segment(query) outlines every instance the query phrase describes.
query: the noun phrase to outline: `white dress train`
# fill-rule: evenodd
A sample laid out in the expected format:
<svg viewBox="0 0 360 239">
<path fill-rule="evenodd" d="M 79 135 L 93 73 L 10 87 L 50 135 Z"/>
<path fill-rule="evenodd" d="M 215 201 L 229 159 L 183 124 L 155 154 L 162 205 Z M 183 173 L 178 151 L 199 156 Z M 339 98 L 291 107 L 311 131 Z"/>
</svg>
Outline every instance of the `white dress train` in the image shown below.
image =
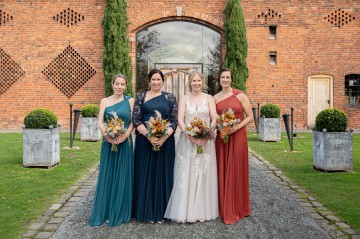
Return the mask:
<svg viewBox="0 0 360 239">
<path fill-rule="evenodd" d="M 174 172 L 174 184 L 170 199 L 164 217 L 177 222 L 192 222 L 216 219 L 218 216 L 218 191 L 217 178 L 216 157 L 214 140 L 209 138 L 203 146 L 203 154 L 197 154 L 196 145 L 193 145 L 183 132 L 182 132 L 179 138 L 176 149 L 176 154 Z M 185 121 L 186 126 L 190 125 L 191 120 L 195 117 L 202 118 L 209 126 L 210 120 L 210 116 L 208 104 L 206 98 L 206 94 L 198 109 L 190 104 L 188 95 L 186 96 Z"/>
</svg>

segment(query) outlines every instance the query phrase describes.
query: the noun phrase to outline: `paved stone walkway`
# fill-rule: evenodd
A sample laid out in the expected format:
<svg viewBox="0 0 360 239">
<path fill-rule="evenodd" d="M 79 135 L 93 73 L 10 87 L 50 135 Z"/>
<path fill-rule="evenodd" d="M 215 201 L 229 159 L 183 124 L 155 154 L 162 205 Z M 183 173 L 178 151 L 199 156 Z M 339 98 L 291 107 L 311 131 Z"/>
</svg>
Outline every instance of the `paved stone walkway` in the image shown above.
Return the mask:
<svg viewBox="0 0 360 239">
<path fill-rule="evenodd" d="M 89 227 L 88 222 L 91 212 L 98 170 L 93 168 L 75 185 L 44 213 L 30 228 L 27 232 L 23 234 L 21 238 L 51 238 L 55 239 L 104 238 L 285 238 L 347 238 L 360 239 L 359 235 L 348 225 L 342 222 L 308 193 L 285 176 L 276 168 L 263 158 L 250 151 L 250 181 L 252 214 L 233 225 L 225 225 L 220 220 L 216 220 L 202 223 L 188 223 L 184 224 L 170 223 L 157 224 L 139 223 L 133 220 L 129 223 L 116 227 L 109 227 L 105 225 L 98 227 Z"/>
</svg>

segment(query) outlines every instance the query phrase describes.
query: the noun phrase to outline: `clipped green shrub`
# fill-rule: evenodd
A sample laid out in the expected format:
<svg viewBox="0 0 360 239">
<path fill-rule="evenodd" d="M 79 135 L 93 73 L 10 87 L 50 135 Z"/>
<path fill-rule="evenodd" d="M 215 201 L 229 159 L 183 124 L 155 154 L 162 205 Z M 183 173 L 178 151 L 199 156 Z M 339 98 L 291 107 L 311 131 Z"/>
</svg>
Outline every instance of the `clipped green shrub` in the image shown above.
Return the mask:
<svg viewBox="0 0 360 239">
<path fill-rule="evenodd" d="M 27 114 L 24 120 L 24 124 L 26 128 L 37 129 L 47 129 L 51 126 L 55 128 L 58 126 L 58 122 L 57 124 L 58 119 L 54 113 L 48 109 L 42 108 L 38 109 L 33 110 Z"/>
<path fill-rule="evenodd" d="M 87 104 L 89 105 L 85 105 L 81 110 L 81 116 L 84 117 L 98 117 L 99 112 L 99 108 L 98 105 L 94 104 Z"/>
<path fill-rule="evenodd" d="M 280 116 L 280 109 L 277 105 L 268 103 L 268 104 L 263 105 L 260 110 L 260 117 L 271 118 L 279 118 Z"/>
<path fill-rule="evenodd" d="M 324 128 L 328 132 L 345 132 L 348 125 L 348 119 L 346 115 L 343 111 L 336 109 L 328 109 L 321 111 L 316 117 L 315 123 L 315 127 L 316 131 L 323 131 Z"/>
</svg>

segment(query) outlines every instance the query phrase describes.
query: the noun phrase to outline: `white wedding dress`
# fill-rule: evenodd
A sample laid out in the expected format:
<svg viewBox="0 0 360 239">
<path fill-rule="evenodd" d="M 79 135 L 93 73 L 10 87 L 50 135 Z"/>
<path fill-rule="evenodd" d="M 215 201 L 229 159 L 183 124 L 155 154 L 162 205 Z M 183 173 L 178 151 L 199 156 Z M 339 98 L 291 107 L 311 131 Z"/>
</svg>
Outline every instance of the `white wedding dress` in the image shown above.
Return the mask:
<svg viewBox="0 0 360 239">
<path fill-rule="evenodd" d="M 183 132 L 182 132 L 179 138 L 176 149 L 176 154 L 174 170 L 174 183 L 170 199 L 164 217 L 177 222 L 192 222 L 216 219 L 218 216 L 218 191 L 217 178 L 216 157 L 214 140 L 210 139 L 205 142 L 203 146 L 203 154 L 197 154 L 197 146 L 193 145 Z M 189 101 L 189 97 L 186 95 L 185 120 L 185 125 L 189 126 L 192 119 L 196 117 L 203 119 L 209 126 L 210 118 L 208 103 L 205 96 L 197 110 Z"/>
</svg>

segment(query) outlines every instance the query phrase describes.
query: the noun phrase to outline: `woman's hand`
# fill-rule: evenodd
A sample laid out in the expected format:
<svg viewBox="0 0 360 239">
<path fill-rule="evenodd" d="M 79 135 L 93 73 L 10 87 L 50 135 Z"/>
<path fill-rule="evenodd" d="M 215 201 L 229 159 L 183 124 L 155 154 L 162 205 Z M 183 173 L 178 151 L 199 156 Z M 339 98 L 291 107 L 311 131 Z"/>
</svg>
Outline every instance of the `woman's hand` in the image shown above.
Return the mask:
<svg viewBox="0 0 360 239">
<path fill-rule="evenodd" d="M 129 136 L 125 133 L 126 134 L 123 134 L 115 138 L 117 139 L 114 140 L 114 144 L 119 144 L 123 143 L 126 139 L 128 139 Z"/>
<path fill-rule="evenodd" d="M 148 136 L 148 140 L 153 144 L 151 145 L 156 145 L 160 147 L 162 146 L 169 137 L 167 134 L 166 135 L 160 138 L 149 138 Z"/>
<path fill-rule="evenodd" d="M 240 129 L 239 125 L 238 124 L 233 127 L 231 127 L 228 131 L 228 133 L 229 135 L 234 133 Z"/>
<path fill-rule="evenodd" d="M 191 142 L 197 146 L 202 146 L 209 138 L 207 135 L 205 138 L 201 139 L 196 138 L 191 136 L 187 137 L 189 138 Z"/>
<path fill-rule="evenodd" d="M 108 142 L 112 144 L 115 144 L 115 140 L 108 135 L 104 135 L 104 137 L 107 143 Z"/>
</svg>

